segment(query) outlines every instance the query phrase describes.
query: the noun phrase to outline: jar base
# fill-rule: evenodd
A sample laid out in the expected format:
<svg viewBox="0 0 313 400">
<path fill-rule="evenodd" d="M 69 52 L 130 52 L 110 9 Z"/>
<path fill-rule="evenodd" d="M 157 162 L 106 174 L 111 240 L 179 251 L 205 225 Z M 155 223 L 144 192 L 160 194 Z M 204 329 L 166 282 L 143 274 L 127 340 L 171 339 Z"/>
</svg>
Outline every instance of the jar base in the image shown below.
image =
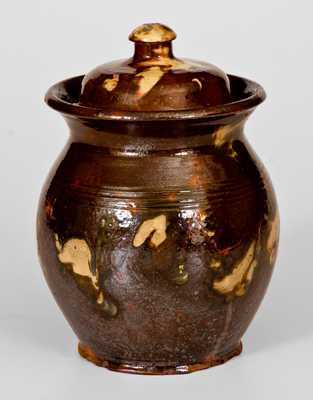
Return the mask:
<svg viewBox="0 0 313 400">
<path fill-rule="evenodd" d="M 149 375 L 166 375 L 185 374 L 216 366 L 224 363 L 234 357 L 239 355 L 242 351 L 242 341 L 232 350 L 222 356 L 212 356 L 203 361 L 197 363 L 173 366 L 158 365 L 157 363 L 135 362 L 118 362 L 110 361 L 98 356 L 90 347 L 81 343 L 78 344 L 78 351 L 81 356 L 87 360 L 100 367 L 103 367 L 113 371 L 127 373 Z"/>
</svg>

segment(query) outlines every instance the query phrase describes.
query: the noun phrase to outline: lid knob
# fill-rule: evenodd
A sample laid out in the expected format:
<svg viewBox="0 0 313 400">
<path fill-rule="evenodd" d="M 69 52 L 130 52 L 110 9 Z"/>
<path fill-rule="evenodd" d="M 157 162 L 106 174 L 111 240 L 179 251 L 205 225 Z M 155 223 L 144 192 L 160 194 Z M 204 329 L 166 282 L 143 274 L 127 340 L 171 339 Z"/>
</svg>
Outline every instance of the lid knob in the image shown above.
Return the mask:
<svg viewBox="0 0 313 400">
<path fill-rule="evenodd" d="M 129 40 L 134 42 L 157 43 L 166 42 L 174 40 L 176 37 L 176 33 L 171 29 L 165 25 L 158 23 L 147 23 L 149 24 L 144 24 L 134 29 L 129 36 Z"/>
</svg>

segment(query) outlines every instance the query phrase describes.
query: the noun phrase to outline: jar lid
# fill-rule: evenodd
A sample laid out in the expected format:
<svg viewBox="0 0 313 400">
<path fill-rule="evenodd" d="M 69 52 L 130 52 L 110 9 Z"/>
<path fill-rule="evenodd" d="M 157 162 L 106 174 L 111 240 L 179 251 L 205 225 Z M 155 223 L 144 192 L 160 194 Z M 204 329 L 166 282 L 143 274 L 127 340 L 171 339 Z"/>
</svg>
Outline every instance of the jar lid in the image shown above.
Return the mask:
<svg viewBox="0 0 313 400">
<path fill-rule="evenodd" d="M 137 28 L 129 35 L 129 39 L 134 43 L 134 53 L 131 58 L 107 63 L 99 66 L 85 75 L 69 78 L 52 86 L 48 91 L 45 98 L 48 105 L 66 115 L 93 119 L 123 121 L 190 120 L 224 116 L 243 112 L 249 112 L 264 100 L 265 93 L 262 87 L 257 83 L 241 77 L 225 74 L 222 70 L 211 64 L 199 61 L 175 57 L 172 50 L 172 42 L 176 37 L 175 32 L 167 26 L 157 23 L 143 25 Z"/>
<path fill-rule="evenodd" d="M 107 111 L 160 111 L 191 110 L 228 103 L 231 98 L 229 78 L 224 72 L 212 64 L 181 58 L 175 58 L 172 49 L 172 42 L 176 37 L 175 32 L 167 26 L 157 23 L 151 23 L 139 26 L 129 35 L 129 39 L 134 43 L 134 53 L 132 58 L 108 63 L 99 66 L 85 75 L 82 81 L 79 103 L 84 106 L 93 107 Z"/>
</svg>

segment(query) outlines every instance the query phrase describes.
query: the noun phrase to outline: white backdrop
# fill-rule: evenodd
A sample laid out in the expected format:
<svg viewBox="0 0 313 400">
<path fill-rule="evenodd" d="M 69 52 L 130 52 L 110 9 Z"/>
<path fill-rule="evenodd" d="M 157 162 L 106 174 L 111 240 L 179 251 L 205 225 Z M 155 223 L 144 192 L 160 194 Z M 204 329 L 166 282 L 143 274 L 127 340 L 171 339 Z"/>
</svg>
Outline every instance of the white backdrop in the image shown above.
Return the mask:
<svg viewBox="0 0 313 400">
<path fill-rule="evenodd" d="M 313 47 L 312 1 L 307 0 L 193 1 L 171 0 L 121 2 L 123 1 L 35 0 L 29 1 L 1 0 L 0 7 L 0 124 L 1 134 L 0 157 L 0 213 L 1 273 L 0 296 L 0 397 L 12 399 L 82 399 L 88 396 L 123 398 L 127 395 L 152 399 L 170 395 L 184 399 L 203 395 L 223 399 L 233 396 L 243 399 L 296 398 L 308 399 L 312 396 L 313 340 L 312 286 L 313 277 L 312 254 L 313 186 L 312 181 Z M 179 34 L 174 46 L 176 55 L 212 62 L 228 72 L 258 80 L 265 88 L 269 97 L 250 119 L 246 128 L 247 136 L 269 171 L 276 189 L 281 213 L 281 245 L 275 273 L 264 302 L 244 339 L 244 351 L 242 356 L 223 366 L 187 376 L 169 377 L 141 377 L 113 373 L 95 367 L 79 358 L 76 352 L 76 340 L 46 286 L 37 259 L 35 239 L 35 220 L 38 197 L 48 170 L 65 143 L 67 136 L 67 128 L 61 117 L 43 104 L 44 93 L 50 85 L 62 79 L 87 72 L 95 66 L 112 59 L 127 57 L 132 53 L 132 44 L 127 41 L 128 32 L 144 22 L 162 22 L 172 27 Z"/>
</svg>

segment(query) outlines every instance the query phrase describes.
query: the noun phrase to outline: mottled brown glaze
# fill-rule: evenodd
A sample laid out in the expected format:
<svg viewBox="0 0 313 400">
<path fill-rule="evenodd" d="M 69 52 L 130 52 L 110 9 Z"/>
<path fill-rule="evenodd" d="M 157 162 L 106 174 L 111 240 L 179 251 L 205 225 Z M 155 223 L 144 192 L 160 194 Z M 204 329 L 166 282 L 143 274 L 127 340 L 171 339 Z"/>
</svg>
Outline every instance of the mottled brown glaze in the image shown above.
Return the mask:
<svg viewBox="0 0 313 400">
<path fill-rule="evenodd" d="M 242 343 L 240 342 L 236 348 L 222 356 L 211 356 L 199 363 L 195 363 L 183 365 L 173 365 L 171 366 L 167 365 L 163 366 L 159 363 L 145 362 L 124 363 L 108 361 L 94 353 L 89 347 L 79 343 L 78 347 L 78 351 L 81 356 L 91 362 L 100 367 L 104 367 L 113 371 L 136 374 L 151 375 L 163 375 L 186 374 L 209 368 L 222 364 L 234 357 L 239 355 L 242 351 Z"/>
<path fill-rule="evenodd" d="M 98 107 L 107 112 L 114 111 L 160 111 L 197 109 L 201 107 L 225 104 L 231 100 L 230 85 L 227 75 L 217 67 L 211 64 L 193 60 L 176 58 L 173 53 L 171 41 L 175 39 L 176 35 L 170 28 L 160 24 L 146 24 L 134 30 L 129 37 L 135 44 L 134 54 L 132 58 L 103 64 L 86 74 L 82 82 L 81 94 L 79 103 L 84 106 Z"/>
<path fill-rule="evenodd" d="M 263 89 L 255 83 L 239 77 L 229 76 L 231 102 L 197 108 L 144 110 L 145 106 L 134 111 L 131 104 L 128 110 L 115 110 L 93 103 L 82 105 L 81 98 L 83 77 L 71 78 L 52 87 L 47 94 L 46 102 L 62 113 L 70 129 L 69 141 L 50 173 L 41 195 L 37 220 L 38 250 L 45 277 L 58 304 L 78 337 L 80 354 L 97 365 L 124 372 L 152 374 L 186 373 L 220 364 L 241 352 L 241 339 L 259 306 L 271 277 L 277 252 L 279 229 L 279 214 L 270 180 L 263 166 L 251 148 L 244 133 L 244 124 L 253 110 L 265 97 Z M 120 83 L 119 71 L 112 71 L 111 81 L 106 81 L 104 90 L 114 92 Z M 199 79 L 191 75 L 188 79 Z"/>
</svg>

